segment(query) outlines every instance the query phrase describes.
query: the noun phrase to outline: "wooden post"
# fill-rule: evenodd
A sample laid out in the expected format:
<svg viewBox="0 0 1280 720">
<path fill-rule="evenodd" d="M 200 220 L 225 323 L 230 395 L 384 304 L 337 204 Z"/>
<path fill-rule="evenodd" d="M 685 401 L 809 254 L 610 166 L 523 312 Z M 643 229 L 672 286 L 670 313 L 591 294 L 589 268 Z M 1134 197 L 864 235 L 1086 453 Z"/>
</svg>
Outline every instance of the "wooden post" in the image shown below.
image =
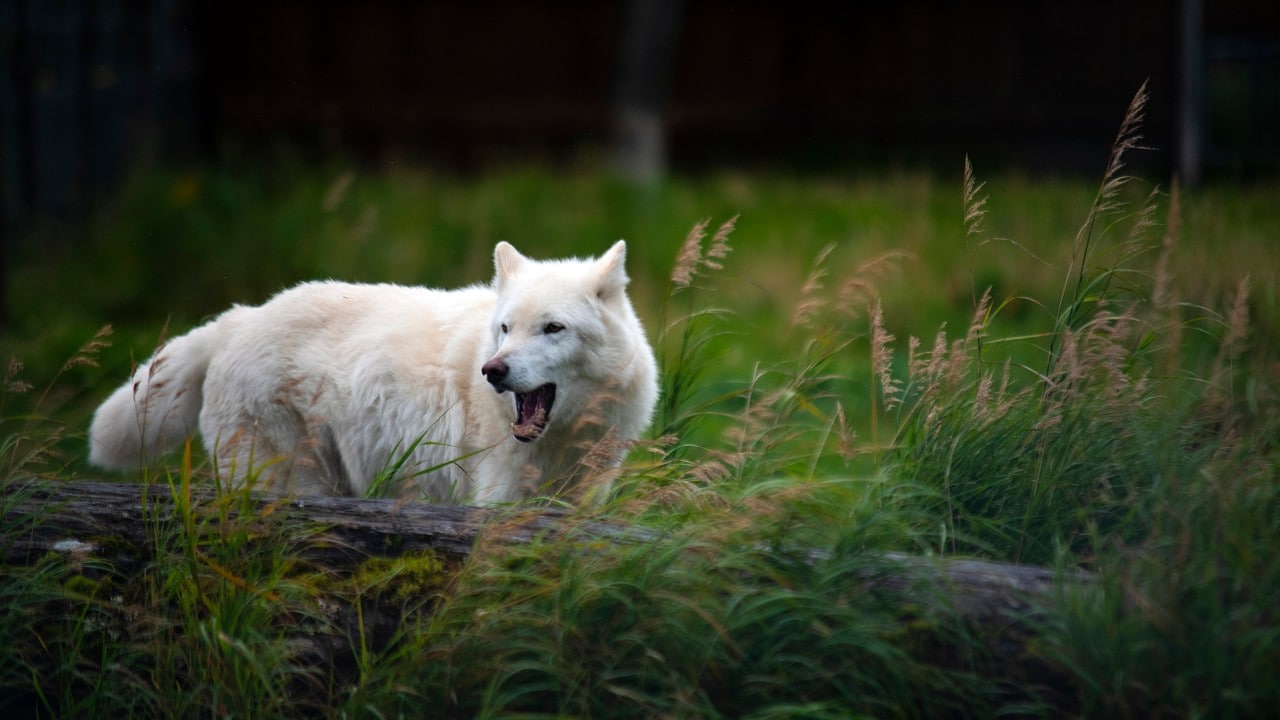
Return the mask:
<svg viewBox="0 0 1280 720">
<path fill-rule="evenodd" d="M 615 117 L 614 162 L 622 176 L 632 181 L 647 182 L 662 177 L 666 166 L 666 139 L 663 114 L 673 66 L 682 8 L 682 0 L 630 0 L 626 7 L 620 48 Z"/>
<path fill-rule="evenodd" d="M 1203 13 L 1202 0 L 1181 0 L 1179 4 L 1179 30 L 1180 38 L 1178 54 L 1179 88 L 1177 124 L 1178 144 L 1178 173 L 1181 184 L 1185 187 L 1193 187 L 1200 182 L 1202 167 L 1203 117 L 1203 88 L 1204 78 L 1203 55 Z"/>
</svg>

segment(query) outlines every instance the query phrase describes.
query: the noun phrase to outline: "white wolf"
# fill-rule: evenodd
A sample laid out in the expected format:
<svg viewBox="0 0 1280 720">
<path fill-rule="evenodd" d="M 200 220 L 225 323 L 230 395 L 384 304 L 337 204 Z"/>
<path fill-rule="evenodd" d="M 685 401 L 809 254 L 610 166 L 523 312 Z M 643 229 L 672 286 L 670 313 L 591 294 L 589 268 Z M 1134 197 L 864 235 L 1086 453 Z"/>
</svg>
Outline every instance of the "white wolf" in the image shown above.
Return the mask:
<svg viewBox="0 0 1280 720">
<path fill-rule="evenodd" d="M 278 294 L 260 307 L 235 306 L 212 321 L 167 343 L 97 410 L 89 433 L 91 462 L 112 469 L 133 469 L 174 447 L 198 428 L 220 475 L 236 484 L 258 471 L 277 489 L 300 494 L 362 494 L 388 467 L 414 482 L 424 497 L 437 501 L 489 503 L 520 500 L 536 492 L 581 493 L 584 476 L 616 465 L 624 448 L 648 427 L 658 393 L 654 355 L 626 293 L 625 243 L 620 241 L 598 259 L 531 260 L 503 241 L 494 250 L 495 275 L 491 286 L 473 286 L 451 291 L 386 284 L 306 283 Z"/>
</svg>

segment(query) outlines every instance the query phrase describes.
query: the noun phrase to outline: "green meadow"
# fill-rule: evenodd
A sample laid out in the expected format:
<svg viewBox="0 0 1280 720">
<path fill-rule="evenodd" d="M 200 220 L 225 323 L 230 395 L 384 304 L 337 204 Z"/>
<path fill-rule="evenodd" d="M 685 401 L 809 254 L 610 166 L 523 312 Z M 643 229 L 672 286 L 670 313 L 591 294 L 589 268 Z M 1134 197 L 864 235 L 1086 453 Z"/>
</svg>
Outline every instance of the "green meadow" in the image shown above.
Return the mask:
<svg viewBox="0 0 1280 720">
<path fill-rule="evenodd" d="M 0 400 L 0 505 L 11 508 L 33 484 L 104 477 L 84 464 L 84 434 L 91 411 L 163 340 L 237 303 L 256 304 L 295 281 L 324 278 L 453 286 L 489 281 L 493 243 L 506 239 L 533 257 L 595 254 L 626 238 L 632 297 L 659 351 L 664 393 L 650 438 L 634 450 L 605 502 L 572 511 L 569 519 L 606 519 L 658 531 L 653 543 L 604 545 L 563 538 L 479 551 L 460 567 L 427 556 L 373 561 L 345 576 L 306 565 L 265 518 L 229 522 L 215 503 L 184 507 L 187 523 L 157 528 L 154 557 L 127 572 L 102 559 L 85 568 L 50 555 L 35 565 L 0 567 L 0 707 L 23 716 L 468 717 L 1259 717 L 1280 703 L 1280 473 L 1280 356 L 1280 189 L 1274 182 L 1179 189 L 1166 179 L 1128 177 L 1122 164 L 1136 129 L 1125 126 L 1112 159 L 1099 157 L 1097 179 L 984 175 L 981 158 L 957 158 L 954 174 L 904 172 L 813 176 L 751 171 L 682 175 L 637 188 L 594 168 L 513 167 L 463 177 L 421 168 L 310 165 L 287 154 L 179 168 L 144 168 L 84 223 L 34 222 L 10 256 L 10 323 L 0 336 L 8 371 Z M 998 667 L 954 615 L 921 613 L 859 583 L 883 571 L 885 552 L 1032 564 L 1097 577 L 1085 588 L 1068 583 L 1026 619 L 1035 629 L 1019 668 Z M 324 596 L 395 606 L 402 624 L 377 642 L 325 610 Z M 120 482 L 212 483 L 198 451 Z M 299 634 L 340 639 L 343 661 L 316 667 L 298 643 Z M 18 542 L 27 526 L 0 519 L 0 546 Z"/>
</svg>

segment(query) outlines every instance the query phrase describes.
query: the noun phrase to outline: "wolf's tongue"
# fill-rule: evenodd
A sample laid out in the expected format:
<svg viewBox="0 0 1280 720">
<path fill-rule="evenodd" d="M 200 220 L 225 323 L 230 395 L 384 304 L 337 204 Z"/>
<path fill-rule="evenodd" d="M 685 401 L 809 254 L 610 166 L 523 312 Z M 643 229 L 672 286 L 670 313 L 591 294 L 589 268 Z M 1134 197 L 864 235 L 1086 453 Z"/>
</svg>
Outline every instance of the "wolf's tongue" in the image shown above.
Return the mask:
<svg viewBox="0 0 1280 720">
<path fill-rule="evenodd" d="M 512 426 L 513 434 L 516 439 L 525 442 L 530 442 L 537 439 L 545 429 L 549 421 L 549 414 L 555 398 L 555 384 L 547 384 L 527 393 L 515 393 L 516 419 Z"/>
</svg>

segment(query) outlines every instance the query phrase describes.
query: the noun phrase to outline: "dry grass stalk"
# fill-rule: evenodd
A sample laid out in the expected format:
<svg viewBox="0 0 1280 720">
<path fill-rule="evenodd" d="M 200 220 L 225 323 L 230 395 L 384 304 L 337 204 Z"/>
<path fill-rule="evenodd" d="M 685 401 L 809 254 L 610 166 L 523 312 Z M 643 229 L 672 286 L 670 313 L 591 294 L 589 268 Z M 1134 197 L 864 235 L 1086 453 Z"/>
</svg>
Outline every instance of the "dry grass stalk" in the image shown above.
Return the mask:
<svg viewBox="0 0 1280 720">
<path fill-rule="evenodd" d="M 1116 200 L 1118 193 L 1129 178 L 1120 174 L 1125 166 L 1124 158 L 1126 154 L 1133 150 L 1149 149 L 1140 144 L 1143 138 L 1139 130 L 1145 118 L 1145 110 L 1149 97 L 1145 81 L 1131 101 L 1129 105 L 1113 145 L 1099 195 L 1099 202 L 1094 211 L 1089 214 L 1089 225 L 1097 214 L 1104 214 L 1120 207 Z"/>
<path fill-rule="evenodd" d="M 859 452 L 856 446 L 857 432 L 850 426 L 842 403 L 836 402 L 833 419 L 833 428 L 836 438 L 835 452 L 847 463 L 854 459 Z"/>
<path fill-rule="evenodd" d="M 1155 324 L 1162 339 L 1162 346 L 1158 361 L 1158 372 L 1163 377 L 1173 377 L 1178 371 L 1182 362 L 1183 325 L 1181 308 L 1173 290 L 1174 277 L 1170 268 L 1174 252 L 1179 240 L 1181 231 L 1181 191 L 1176 179 L 1170 190 L 1166 226 L 1153 269 L 1151 300 L 1156 315 Z"/>
<path fill-rule="evenodd" d="M 967 154 L 964 159 L 962 204 L 964 215 L 964 223 L 966 230 L 966 236 L 981 235 L 981 222 L 986 213 L 985 207 L 989 198 L 984 195 L 979 198 L 979 194 L 985 188 L 985 181 L 980 183 L 976 181 L 972 165 Z"/>
<path fill-rule="evenodd" d="M 892 343 L 896 338 L 885 329 L 882 304 L 877 298 L 872 311 L 871 338 L 872 368 L 880 383 L 883 406 L 886 412 L 891 412 L 901 403 L 902 383 L 893 376 L 892 361 L 893 356 Z"/>
<path fill-rule="evenodd" d="M 835 243 L 829 243 L 821 249 L 815 258 L 811 270 L 802 287 L 799 299 L 791 314 L 790 323 L 791 328 L 812 328 L 811 322 L 830 306 L 828 300 L 820 294 L 825 287 L 825 281 L 829 274 L 826 262 L 835 247 Z"/>
<path fill-rule="evenodd" d="M 693 226 L 681 246 L 671 278 L 672 285 L 678 289 L 689 288 L 702 270 L 719 270 L 724 268 L 721 262 L 728 255 L 731 249 L 728 239 L 736 225 L 739 216 L 735 215 L 723 223 L 717 230 L 704 252 L 703 242 L 710 219 L 703 219 Z"/>
<path fill-rule="evenodd" d="M 680 248 L 671 278 L 672 284 L 678 288 L 688 288 L 692 283 L 702 259 L 702 243 L 710 219 L 706 218 L 697 222 L 690 230 Z"/>
<path fill-rule="evenodd" d="M 108 324 L 99 329 L 92 338 L 78 349 L 62 366 L 61 372 L 65 372 L 75 367 L 98 367 L 97 357 L 100 351 L 110 346 L 109 336 L 113 333 L 112 326 Z"/>
<path fill-rule="evenodd" d="M 914 379 L 917 375 L 920 368 L 920 359 L 919 350 L 921 343 L 920 339 L 913 335 L 908 338 L 907 376 L 909 381 Z"/>
<path fill-rule="evenodd" d="M 1142 326 L 1132 307 L 1118 314 L 1100 310 L 1079 330 L 1063 330 L 1061 348 L 1047 379 L 1045 421 L 1050 422 L 1068 405 L 1087 401 L 1092 398 L 1106 401 L 1096 409 L 1113 409 L 1119 414 L 1127 414 L 1146 392 L 1149 382 L 1145 374 L 1133 374 L 1130 369 L 1134 345 Z"/>
<path fill-rule="evenodd" d="M 1231 309 L 1226 319 L 1226 329 L 1221 341 L 1208 377 L 1209 393 L 1211 400 L 1226 404 L 1233 395 L 1232 378 L 1234 367 L 1246 348 L 1249 331 L 1249 312 L 1250 276 L 1246 275 L 1237 284 Z"/>
<path fill-rule="evenodd" d="M 3 381 L 3 393 L 24 393 L 30 391 L 33 386 L 21 378 L 21 374 L 24 367 L 23 363 L 15 357 L 11 357 Z"/>
<path fill-rule="evenodd" d="M 325 212 L 332 213 L 336 211 L 346 197 L 355 179 L 355 172 L 347 171 L 338 175 L 332 182 L 326 191 L 322 203 L 322 207 Z"/>
<path fill-rule="evenodd" d="M 1148 98 L 1147 83 L 1144 83 L 1131 101 L 1116 137 L 1102 182 L 1084 222 L 1077 233 L 1072 250 L 1071 271 L 1065 274 L 1058 307 L 1060 317 L 1067 304 L 1073 276 L 1075 280 L 1074 298 L 1079 298 L 1085 285 L 1088 265 L 1094 239 L 1094 231 L 1099 218 L 1118 211 L 1125 205 L 1119 197 L 1120 191 L 1132 178 L 1120 173 L 1125 165 L 1124 159 L 1127 152 L 1137 149 L 1146 149 L 1140 144 L 1142 137 L 1139 131 L 1145 114 L 1145 108 Z M 1078 306 L 1074 305 L 1064 319 L 1064 327 L 1070 327 Z M 1051 362 L 1054 353 L 1051 346 Z"/>
<path fill-rule="evenodd" d="M 936 334 L 931 352 L 927 354 L 927 364 L 922 357 L 922 366 L 916 375 L 922 378 L 926 387 L 932 387 L 938 385 L 937 381 L 941 376 L 947 362 L 948 344 L 948 338 L 944 324 Z"/>
<path fill-rule="evenodd" d="M 966 335 L 963 348 L 965 352 L 972 350 L 977 354 L 976 360 L 981 360 L 981 344 L 991 318 L 993 298 L 991 288 L 987 287 L 976 304 Z"/>
<path fill-rule="evenodd" d="M 1158 202 L 1161 192 L 1153 187 L 1148 193 L 1137 213 L 1124 240 L 1119 247 L 1120 255 L 1118 265 L 1122 263 L 1124 259 L 1136 256 L 1148 250 L 1151 231 L 1157 226 L 1156 213 L 1159 207 Z"/>
<path fill-rule="evenodd" d="M 878 288 L 896 268 L 899 261 L 914 259 L 915 255 L 909 251 L 897 250 L 889 250 L 868 260 L 858 267 L 852 275 L 843 282 L 838 292 L 838 299 L 835 309 L 846 316 L 856 317 L 862 314 L 879 296 Z"/>
<path fill-rule="evenodd" d="M 720 261 L 727 257 L 731 249 L 728 239 L 735 228 L 739 215 L 734 215 L 727 220 L 717 229 L 703 258 L 703 265 L 705 269 L 722 270 L 723 266 Z"/>
<path fill-rule="evenodd" d="M 1011 394 L 1009 389 L 1012 367 L 1011 359 L 1002 364 L 999 384 L 995 385 L 995 371 L 982 373 L 976 390 L 971 412 L 973 420 L 981 424 L 986 424 L 1004 417 L 1019 402 L 1025 399 L 1029 394 L 1029 387 Z"/>
<path fill-rule="evenodd" d="M 1179 238 L 1181 227 L 1181 196 L 1179 186 L 1175 179 L 1170 191 L 1165 232 L 1162 238 L 1161 247 L 1156 259 L 1153 270 L 1152 303 L 1157 310 L 1166 311 L 1172 308 L 1173 304 L 1171 285 L 1173 280 L 1170 268 L 1173 252 Z"/>
</svg>

